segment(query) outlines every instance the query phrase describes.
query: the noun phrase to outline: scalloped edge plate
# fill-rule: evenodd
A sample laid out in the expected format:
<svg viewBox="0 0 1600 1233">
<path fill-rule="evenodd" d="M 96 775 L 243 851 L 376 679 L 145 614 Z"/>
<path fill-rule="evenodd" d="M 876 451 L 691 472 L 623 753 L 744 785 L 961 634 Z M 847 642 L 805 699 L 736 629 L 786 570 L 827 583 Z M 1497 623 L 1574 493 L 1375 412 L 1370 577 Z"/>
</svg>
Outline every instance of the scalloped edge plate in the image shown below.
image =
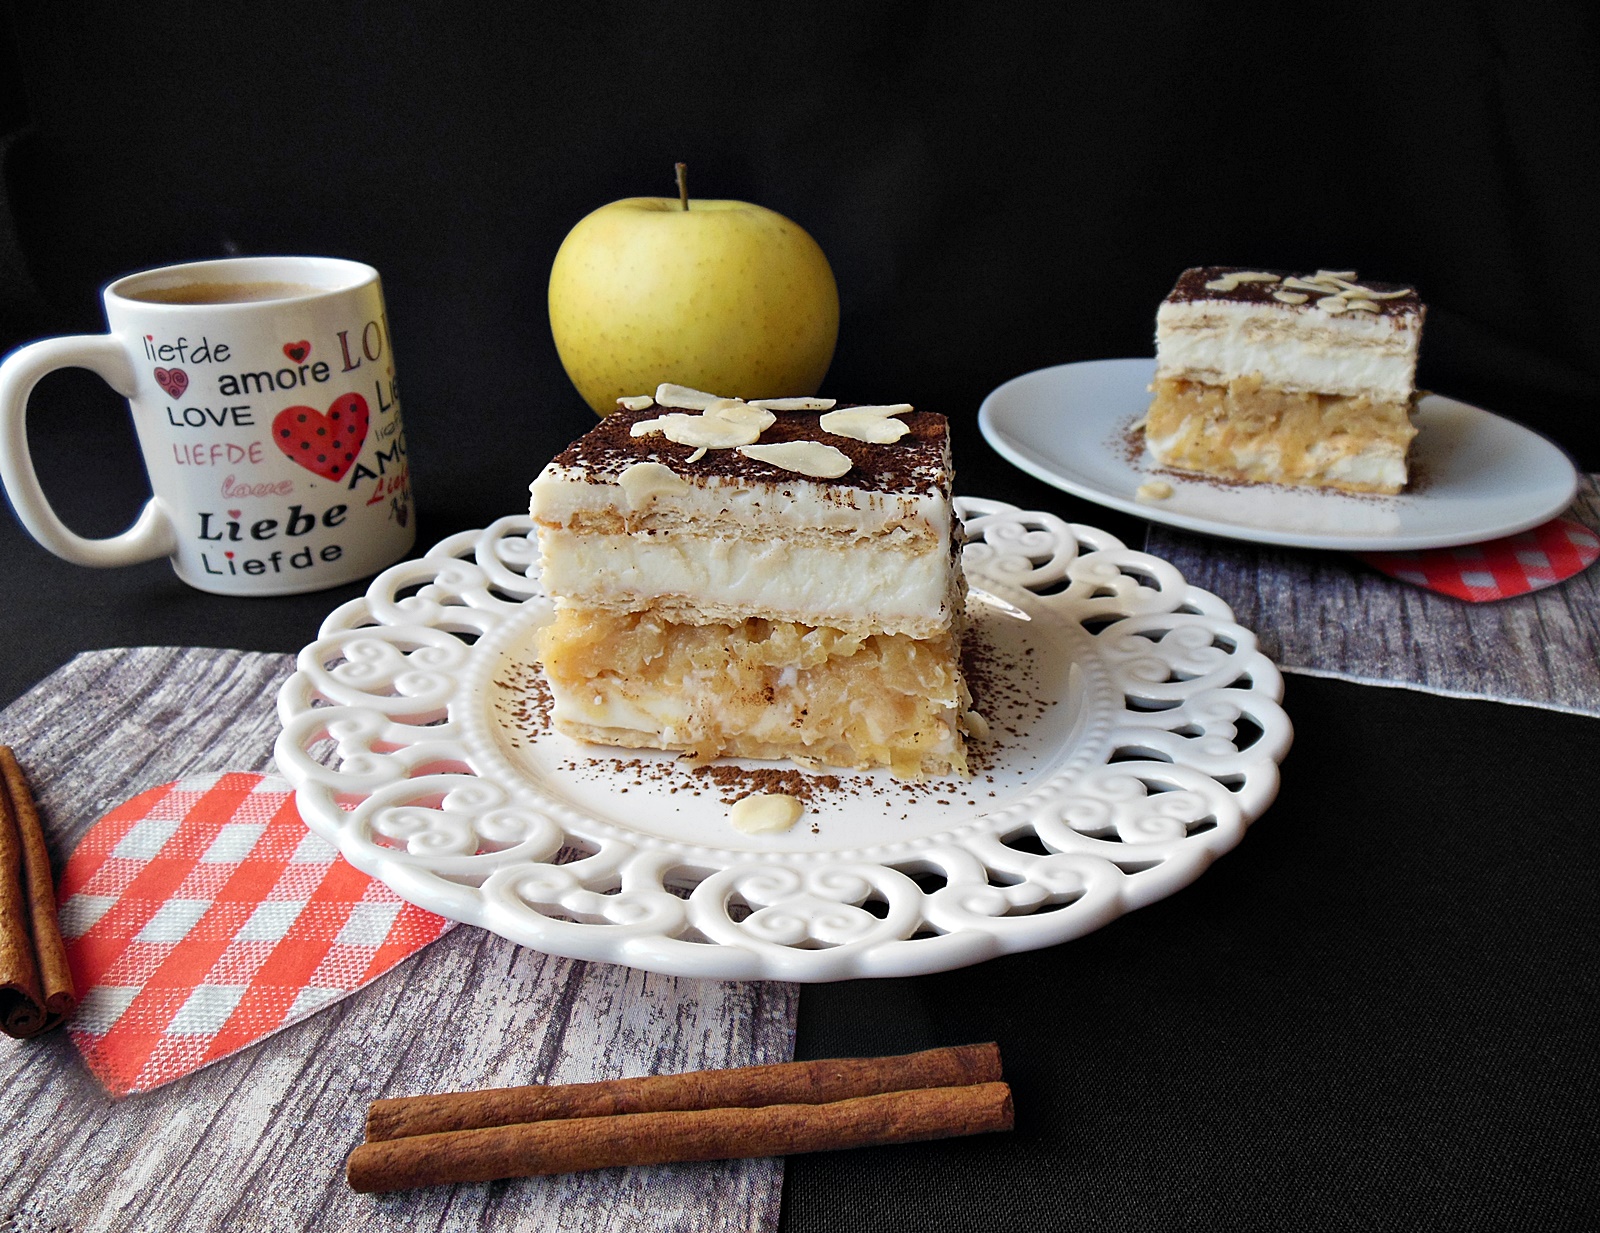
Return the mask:
<svg viewBox="0 0 1600 1233">
<path fill-rule="evenodd" d="M 333 611 L 280 693 L 277 759 L 308 825 L 408 901 L 549 953 L 683 976 L 808 981 L 930 973 L 1068 940 L 1184 887 L 1234 844 L 1274 798 L 1292 730 L 1281 708 L 1282 677 L 1220 599 L 1185 583 L 1172 566 L 1091 528 L 997 502 L 960 498 L 975 625 L 1011 671 L 990 702 L 1000 731 L 979 777 L 910 790 L 881 772 L 839 772 L 852 788 L 818 798 L 794 831 L 757 837 L 734 832 L 715 793 L 685 792 L 691 775 L 665 754 L 582 746 L 529 721 L 530 633 L 548 613 L 525 516 L 459 535 L 377 577 L 365 595 Z"/>
</svg>

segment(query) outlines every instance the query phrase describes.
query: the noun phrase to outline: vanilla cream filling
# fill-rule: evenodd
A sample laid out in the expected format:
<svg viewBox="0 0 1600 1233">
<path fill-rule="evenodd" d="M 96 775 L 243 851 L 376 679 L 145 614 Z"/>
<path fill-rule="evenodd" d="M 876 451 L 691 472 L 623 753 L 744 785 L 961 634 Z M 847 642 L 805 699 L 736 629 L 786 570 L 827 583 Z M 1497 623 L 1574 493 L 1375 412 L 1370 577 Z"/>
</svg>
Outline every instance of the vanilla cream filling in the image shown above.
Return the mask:
<svg viewBox="0 0 1600 1233">
<path fill-rule="evenodd" d="M 531 486 L 531 514 L 544 527 L 581 523 L 594 517 L 632 516 L 641 523 L 667 506 L 675 519 L 701 525 L 716 523 L 745 528 L 752 535 L 784 534 L 792 530 L 848 531 L 868 539 L 900 528 L 948 541 L 953 526 L 948 498 L 935 488 L 919 493 L 881 493 L 839 484 L 820 485 L 801 477 L 768 485 L 711 476 L 702 479 L 680 463 L 676 470 L 691 483 L 687 492 L 673 493 L 666 504 L 652 498 L 635 506 L 620 483 L 596 478 L 592 473 L 572 471 L 550 463 Z M 647 456 L 642 461 L 661 461 Z"/>
<path fill-rule="evenodd" d="M 733 621 L 757 617 L 853 630 L 869 629 L 923 638 L 950 629 L 953 615 L 949 540 L 896 550 L 890 536 L 876 541 L 846 541 L 829 537 L 784 537 L 773 528 L 739 537 L 696 534 L 688 530 L 602 534 L 541 525 L 542 577 L 545 587 L 564 604 L 620 611 L 650 610 L 693 621 Z"/>
<path fill-rule="evenodd" d="M 1412 395 L 1421 318 L 1368 314 L 1332 315 L 1249 303 L 1208 300 L 1161 304 L 1157 314 L 1157 377 L 1224 385 L 1237 376 L 1260 373 L 1266 384 L 1290 391 L 1369 397 L 1375 401 L 1404 401 Z"/>
</svg>

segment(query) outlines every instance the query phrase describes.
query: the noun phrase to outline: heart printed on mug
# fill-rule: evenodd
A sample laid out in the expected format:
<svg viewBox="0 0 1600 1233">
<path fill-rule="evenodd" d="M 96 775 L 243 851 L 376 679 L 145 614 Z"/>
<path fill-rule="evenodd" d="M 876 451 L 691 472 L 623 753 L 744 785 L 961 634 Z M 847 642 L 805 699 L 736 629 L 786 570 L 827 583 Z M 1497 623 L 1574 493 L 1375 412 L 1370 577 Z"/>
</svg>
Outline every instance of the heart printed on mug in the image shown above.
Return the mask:
<svg viewBox="0 0 1600 1233">
<path fill-rule="evenodd" d="M 352 392 L 335 399 L 326 414 L 308 406 L 292 406 L 281 411 L 273 420 L 273 439 L 286 456 L 313 473 L 336 482 L 346 474 L 354 463 L 367 434 L 369 423 L 369 407 L 363 395 Z"/>
<path fill-rule="evenodd" d="M 177 368 L 169 369 L 158 367 L 154 369 L 154 377 L 158 385 L 171 397 L 175 399 L 181 397 L 190 383 L 187 374 L 184 370 Z"/>
<path fill-rule="evenodd" d="M 282 350 L 287 357 L 297 364 L 303 362 L 310 353 L 311 349 L 311 344 L 307 339 L 284 344 Z"/>
</svg>

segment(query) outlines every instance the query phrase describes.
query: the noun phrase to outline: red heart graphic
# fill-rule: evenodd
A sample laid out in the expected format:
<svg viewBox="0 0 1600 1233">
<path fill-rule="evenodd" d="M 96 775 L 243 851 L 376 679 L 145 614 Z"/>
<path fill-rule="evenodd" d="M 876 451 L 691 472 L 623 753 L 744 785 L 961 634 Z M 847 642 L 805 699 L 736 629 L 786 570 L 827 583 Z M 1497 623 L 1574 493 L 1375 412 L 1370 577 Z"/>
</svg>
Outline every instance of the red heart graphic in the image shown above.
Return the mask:
<svg viewBox="0 0 1600 1233">
<path fill-rule="evenodd" d="M 152 789 L 116 807 L 92 826 L 68 861 L 61 885 L 61 924 L 81 1005 L 66 1027 L 89 1068 L 113 1096 L 148 1090 L 253 1044 L 362 987 L 451 928 L 452 923 L 407 904 L 340 858 L 335 848 L 306 830 L 288 781 L 242 772 L 195 776 Z"/>
<path fill-rule="evenodd" d="M 311 343 L 307 340 L 302 340 L 285 344 L 282 349 L 284 354 L 294 362 L 299 363 L 304 361 L 311 351 Z"/>
<path fill-rule="evenodd" d="M 236 519 L 240 517 L 242 512 L 240 509 L 230 509 L 226 511 L 230 517 Z"/>
<path fill-rule="evenodd" d="M 171 397 L 175 399 L 181 397 L 188 386 L 189 380 L 185 371 L 177 368 L 169 369 L 157 367 L 154 371 L 154 377 L 158 385 Z"/>
<path fill-rule="evenodd" d="M 309 406 L 293 406 L 280 411 L 273 421 L 273 437 L 280 449 L 291 459 L 312 472 L 332 481 L 340 480 L 353 465 L 367 434 L 369 423 L 369 407 L 362 395 L 352 392 L 335 399 L 326 415 Z"/>
</svg>

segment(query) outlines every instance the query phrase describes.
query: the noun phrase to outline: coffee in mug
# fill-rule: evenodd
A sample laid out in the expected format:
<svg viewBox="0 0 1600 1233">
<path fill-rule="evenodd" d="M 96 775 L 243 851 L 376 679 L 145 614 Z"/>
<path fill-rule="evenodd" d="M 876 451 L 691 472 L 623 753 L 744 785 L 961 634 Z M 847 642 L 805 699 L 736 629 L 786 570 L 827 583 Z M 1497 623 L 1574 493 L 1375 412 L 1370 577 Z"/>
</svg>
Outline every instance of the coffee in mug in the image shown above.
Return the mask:
<svg viewBox="0 0 1600 1233">
<path fill-rule="evenodd" d="M 230 595 L 282 595 L 322 589 L 368 576 L 403 557 L 415 543 L 415 524 L 393 351 L 378 275 L 370 266 L 336 258 L 254 257 L 202 262 L 147 271 L 114 281 L 103 293 L 109 334 L 43 340 L 20 348 L 0 364 L 0 476 L 20 520 L 41 544 L 64 559 L 88 566 L 125 565 L 168 555 L 180 578 L 201 590 Z M 29 394 L 46 372 L 65 366 L 89 367 L 128 399 L 154 494 L 131 529 L 110 539 L 85 540 L 62 525 L 40 489 L 26 443 L 24 420 Z"/>
<path fill-rule="evenodd" d="M 269 281 L 253 282 L 194 282 L 165 287 L 154 287 L 128 293 L 128 297 L 142 302 L 177 304 L 220 304 L 283 299 L 315 293 L 320 289 L 310 284 Z"/>
</svg>

